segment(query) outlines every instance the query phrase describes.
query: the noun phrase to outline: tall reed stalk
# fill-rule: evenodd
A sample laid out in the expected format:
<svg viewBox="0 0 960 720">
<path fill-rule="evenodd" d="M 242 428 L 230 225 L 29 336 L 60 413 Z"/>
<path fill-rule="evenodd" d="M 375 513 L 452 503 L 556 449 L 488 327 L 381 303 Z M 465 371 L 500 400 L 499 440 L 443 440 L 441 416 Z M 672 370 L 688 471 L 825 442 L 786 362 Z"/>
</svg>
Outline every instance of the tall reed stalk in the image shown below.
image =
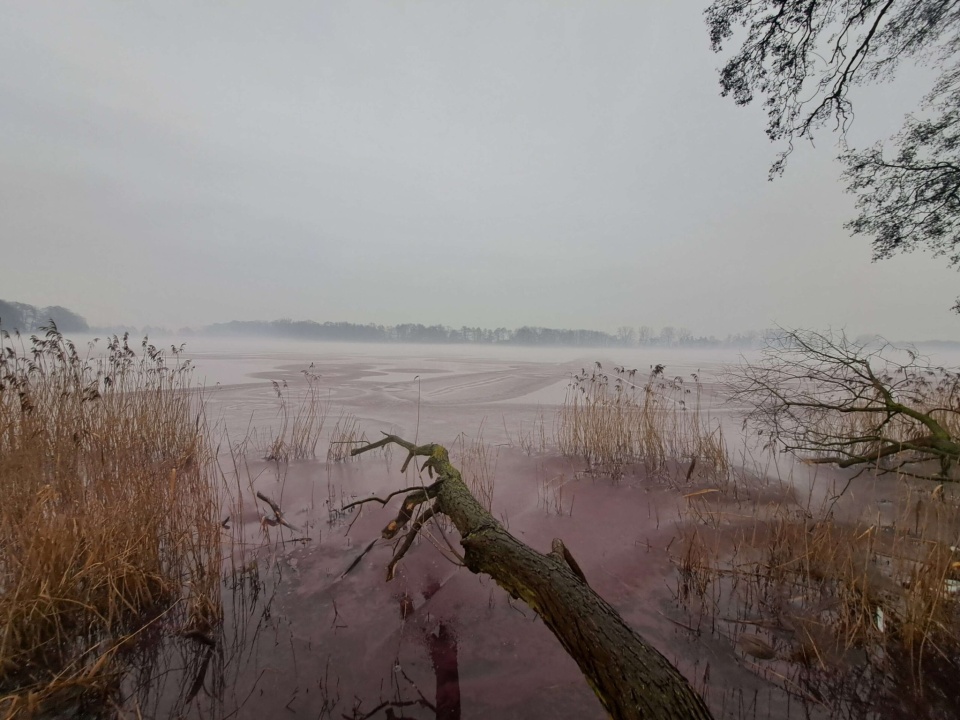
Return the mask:
<svg viewBox="0 0 960 720">
<path fill-rule="evenodd" d="M 218 491 L 213 474 L 201 397 L 191 384 L 191 368 L 174 347 L 169 356 L 144 340 L 138 353 L 129 346 L 127 336 L 109 338 L 104 355 L 85 356 L 51 324 L 40 337 L 0 336 L 0 644 L 0 717 L 39 712 L 49 701 L 100 703 L 118 688 L 123 653 L 135 648 L 149 626 L 209 638 L 220 620 L 220 539 Z"/>
<path fill-rule="evenodd" d="M 758 479 L 737 470 L 726 486 L 687 494 L 687 522 L 678 559 L 677 599 L 689 608 L 698 631 L 704 624 L 716 634 L 730 637 L 754 671 L 803 700 L 825 708 L 830 717 L 957 717 L 960 707 L 956 691 L 956 672 L 960 659 L 960 567 L 956 549 L 960 544 L 960 496 L 951 488 L 905 479 L 884 486 L 893 498 L 864 503 L 876 490 L 841 498 L 832 493 L 819 501 L 797 497 L 795 480 Z M 854 482 L 872 486 L 870 478 L 860 478 Z"/>
<path fill-rule="evenodd" d="M 712 428 L 701 406 L 701 385 L 696 375 L 686 384 L 682 378 L 664 379 L 662 366 L 657 366 L 643 386 L 632 382 L 632 373 L 615 367 L 613 377 L 605 374 L 598 362 L 595 370 L 574 376 L 557 416 L 556 429 L 558 444 L 562 453 L 569 456 L 582 456 L 591 465 L 619 474 L 626 465 L 642 462 L 649 471 L 662 471 L 671 460 L 691 463 L 716 475 L 725 474 L 730 467 L 720 427 Z"/>
</svg>

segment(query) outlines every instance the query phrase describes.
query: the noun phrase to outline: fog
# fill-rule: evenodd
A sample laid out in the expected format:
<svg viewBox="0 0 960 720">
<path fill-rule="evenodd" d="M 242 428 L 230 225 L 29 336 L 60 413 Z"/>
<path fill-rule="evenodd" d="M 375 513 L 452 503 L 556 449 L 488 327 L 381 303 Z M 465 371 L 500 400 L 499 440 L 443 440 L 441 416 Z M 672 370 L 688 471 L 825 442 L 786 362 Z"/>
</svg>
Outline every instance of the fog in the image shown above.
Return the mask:
<svg viewBox="0 0 960 720">
<path fill-rule="evenodd" d="M 700 3 L 550 3 L 235 3 L 225 4 L 6 3 L 0 10 L 0 247 L 3 299 L 68 307 L 95 324 L 196 326 L 236 319 L 291 318 L 389 324 L 580 327 L 611 331 L 621 325 L 681 326 L 699 335 L 732 333 L 776 324 L 883 334 L 896 340 L 960 339 L 957 316 L 948 311 L 957 293 L 957 276 L 941 261 L 920 253 L 873 264 L 868 239 L 850 238 L 841 225 L 853 217 L 853 198 L 842 191 L 835 138 L 827 133 L 795 152 L 784 179 L 766 181 L 777 150 L 766 141 L 761 107 L 738 108 L 719 96 L 716 70 L 722 59 L 710 52 Z M 909 71 L 897 83 L 861 93 L 851 142 L 859 147 L 890 135 L 929 87 L 928 74 Z"/>
</svg>

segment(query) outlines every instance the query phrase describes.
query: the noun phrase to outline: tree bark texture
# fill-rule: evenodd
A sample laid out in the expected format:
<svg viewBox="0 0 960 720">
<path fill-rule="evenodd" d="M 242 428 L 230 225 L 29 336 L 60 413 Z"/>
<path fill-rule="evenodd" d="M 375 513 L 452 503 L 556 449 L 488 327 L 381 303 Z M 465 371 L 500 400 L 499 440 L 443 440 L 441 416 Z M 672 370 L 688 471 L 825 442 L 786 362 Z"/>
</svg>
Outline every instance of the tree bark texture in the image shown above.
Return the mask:
<svg viewBox="0 0 960 720">
<path fill-rule="evenodd" d="M 512 596 L 533 608 L 575 661 L 607 712 L 615 719 L 704 720 L 713 717 L 702 699 L 682 675 L 662 654 L 650 645 L 623 621 L 616 609 L 590 588 L 582 572 L 560 540 L 554 540 L 552 551 L 543 555 L 513 537 L 474 497 L 449 459 L 447 449 L 437 444 L 417 446 L 391 434 L 382 440 L 353 450 L 354 455 L 393 443 L 409 451 L 403 471 L 414 457 L 427 457 L 423 467 L 438 478 L 432 485 L 410 489 L 397 517 L 384 530 L 383 537 L 392 538 L 408 523 L 418 505 L 433 499 L 433 504 L 424 514 L 441 513 L 449 517 L 461 536 L 465 566 L 473 572 L 487 574 Z M 404 555 L 422 524 L 415 521 L 390 565 L 388 579 L 392 576 L 397 561 Z"/>
</svg>

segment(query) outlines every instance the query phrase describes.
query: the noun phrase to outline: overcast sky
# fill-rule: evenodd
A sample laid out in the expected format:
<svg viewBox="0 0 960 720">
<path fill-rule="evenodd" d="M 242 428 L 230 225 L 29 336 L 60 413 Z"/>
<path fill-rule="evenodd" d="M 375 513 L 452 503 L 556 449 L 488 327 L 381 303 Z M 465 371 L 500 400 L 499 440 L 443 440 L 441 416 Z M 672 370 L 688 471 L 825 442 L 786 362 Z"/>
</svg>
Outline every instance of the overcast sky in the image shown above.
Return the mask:
<svg viewBox="0 0 960 720">
<path fill-rule="evenodd" d="M 0 17 L 0 299 L 69 306 L 95 324 L 192 326 L 233 319 L 303 319 L 516 327 L 524 324 L 613 330 L 620 325 L 680 326 L 717 335 L 776 324 L 880 333 L 897 339 L 960 338 L 960 318 L 947 310 L 960 292 L 960 275 L 921 252 L 873 264 L 867 238 L 851 238 L 841 225 L 853 216 L 853 197 L 843 193 L 834 138 L 828 134 L 795 153 L 783 180 L 766 181 L 777 148 L 766 141 L 762 107 L 739 108 L 718 94 L 718 57 L 709 51 L 701 2 L 545 2 L 438 2 L 2 3 Z M 894 86 L 862 95 L 852 139 L 861 145 L 893 133 L 927 88 L 928 78 L 918 71 Z"/>
</svg>

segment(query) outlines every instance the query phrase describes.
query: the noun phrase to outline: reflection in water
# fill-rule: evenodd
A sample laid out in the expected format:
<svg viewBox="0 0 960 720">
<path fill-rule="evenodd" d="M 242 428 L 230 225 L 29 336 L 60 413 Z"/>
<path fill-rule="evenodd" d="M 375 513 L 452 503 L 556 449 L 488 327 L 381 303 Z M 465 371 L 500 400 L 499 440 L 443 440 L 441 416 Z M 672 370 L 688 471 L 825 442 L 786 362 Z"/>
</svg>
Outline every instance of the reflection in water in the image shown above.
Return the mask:
<svg viewBox="0 0 960 720">
<path fill-rule="evenodd" d="M 224 619 L 212 637 L 187 636 L 171 628 L 158 627 L 153 636 L 142 638 L 135 653 L 128 660 L 128 673 L 122 684 L 120 707 L 133 710 L 137 716 L 160 718 L 175 717 L 228 717 L 243 708 L 244 700 L 237 701 L 237 694 L 249 677 L 250 664 L 255 665 L 261 634 L 269 626 L 272 605 L 282 576 L 276 563 L 266 575 L 262 575 L 258 561 L 253 560 L 235 569 L 231 577 L 225 580 Z"/>
<path fill-rule="evenodd" d="M 392 599 L 383 581 L 382 559 L 364 559 L 369 552 L 376 556 L 377 543 L 363 541 L 361 553 L 345 533 L 357 519 L 346 514 L 328 514 L 323 503 L 309 513 L 301 532 L 259 521 L 261 510 L 253 502 L 229 508 L 232 520 L 223 526 L 229 552 L 223 588 L 223 620 L 210 636 L 190 637 L 158 621 L 127 651 L 127 672 L 119 688 L 117 706 L 103 711 L 103 717 L 258 718 L 284 711 L 292 717 L 331 718 L 405 718 L 458 720 L 461 715 L 457 637 L 450 622 L 416 610 L 441 590 L 442 582 L 429 579 L 413 598 L 404 591 Z M 253 501 L 263 483 L 285 512 L 297 511 L 286 470 L 271 474 L 269 465 L 251 463 L 241 470 L 248 487 L 237 493 Z M 363 632 L 368 627 L 383 645 L 393 646 L 379 657 L 388 664 L 363 660 L 373 651 L 364 644 Z M 321 463 L 309 463 L 298 466 L 313 482 Z M 304 572 L 322 575 L 299 595 Z M 434 689 L 420 670 L 428 661 L 433 668 Z M 380 614 L 384 601 L 395 610 L 391 617 Z"/>
<path fill-rule="evenodd" d="M 539 641 L 530 632 L 544 628 L 516 608 L 505 609 L 479 578 L 440 563 L 442 581 L 422 566 L 438 553 L 427 542 L 410 555 L 398 593 L 384 583 L 384 556 L 391 555 L 389 546 L 375 545 L 347 575 L 342 572 L 368 544 L 366 533 L 382 524 L 373 512 L 354 526 L 359 540 L 335 552 L 331 547 L 352 519 L 331 518 L 311 564 L 307 552 L 286 528 L 274 528 L 240 556 L 224 585 L 224 616 L 211 647 L 157 621 L 127 653 L 129 672 L 123 682 L 119 709 L 103 709 L 103 717 L 186 718 L 238 718 L 287 717 L 392 720 L 460 720 L 464 696 L 475 714 L 496 712 L 498 700 L 507 699 L 509 712 L 497 717 L 600 717 L 599 706 L 586 689 L 570 703 L 550 699 L 562 685 L 547 672 L 510 665 L 515 648 Z M 739 686 L 734 662 L 721 663 L 729 649 L 705 635 L 674 641 L 677 654 L 693 657 L 706 646 L 704 681 L 713 673 L 713 702 L 718 718 L 830 718 L 822 700 L 810 692 L 803 699 L 755 684 Z M 613 562 L 610 539 L 603 542 L 604 564 L 594 566 L 598 584 L 611 579 L 605 590 L 623 608 L 637 607 L 635 618 L 653 615 L 634 595 L 643 575 Z M 875 696 L 868 695 L 860 706 L 848 706 L 842 718 L 876 717 Z M 549 637 L 536 656 L 545 664 L 563 654 Z M 542 514 L 544 524 L 573 533 L 573 519 Z M 592 491 L 622 498 L 624 492 L 597 482 Z M 550 693 L 523 695 L 516 688 L 521 683 L 533 688 L 551 687 Z M 912 717 L 952 717 L 921 706 Z M 590 496 L 581 488 L 578 503 L 586 514 Z M 907 717 L 904 708 L 891 708 L 888 717 Z M 253 515 L 248 524 L 259 534 L 261 525 Z M 329 572 L 318 579 L 308 574 L 325 567 Z M 510 649 L 504 652 L 504 636 L 512 633 Z M 630 558 L 645 558 L 630 547 Z M 522 625 L 507 625 L 512 615 Z M 838 696 L 845 688 L 830 688 Z"/>
<path fill-rule="evenodd" d="M 419 483 L 415 474 L 401 479 L 390 457 L 335 464 L 320 461 L 262 462 L 249 437 L 251 424 L 266 432 L 277 420 L 276 395 L 264 381 L 213 392 L 211 415 L 219 408 L 235 441 L 223 446 L 250 451 L 223 473 L 231 504 L 225 546 L 232 550 L 223 587 L 224 612 L 213 648 L 186 637 L 160 619 L 126 652 L 128 670 L 116 706 L 101 713 L 113 717 L 235 719 L 273 717 L 453 720 L 467 707 L 468 714 L 508 718 L 603 717 L 602 710 L 573 663 L 530 610 L 511 603 L 489 580 L 456 571 L 426 542 L 409 553 L 394 584 L 383 582 L 390 549 L 377 539 L 385 517 L 372 508 L 348 517 L 340 509 L 352 500 Z M 650 479 L 625 476 L 619 484 L 592 479 L 554 453 L 517 449 L 518 435 L 551 409 L 537 407 L 540 392 L 581 368 L 580 359 L 527 357 L 467 359 L 443 358 L 443 370 L 424 380 L 422 396 L 410 379 L 437 360 L 409 361 L 410 378 L 379 382 L 370 370 L 397 369 L 397 357 L 367 358 L 367 370 L 331 351 L 297 345 L 301 356 L 264 357 L 256 369 L 296 390 L 302 371 L 315 361 L 325 380 L 333 409 L 355 414 L 368 436 L 384 430 L 452 444 L 457 433 L 489 419 L 486 440 L 499 446 L 494 511 L 533 547 L 546 549 L 558 534 L 578 548 L 578 560 L 602 594 L 703 688 L 719 718 L 826 718 L 825 705 L 814 695 L 784 692 L 781 681 L 756 677 L 725 641 L 690 623 L 671 603 L 669 587 L 678 573 L 669 560 L 677 498 L 675 491 Z M 540 495 L 556 477 L 576 496 L 576 512 L 555 513 Z M 262 523 L 255 492 L 275 500 L 301 533 Z M 666 361 L 677 374 L 718 363 L 723 358 L 691 357 L 683 369 L 660 348 L 655 356 L 625 360 L 631 367 Z M 869 691 L 865 703 L 843 717 L 867 717 L 878 710 Z M 956 665 L 943 662 L 945 695 Z M 914 718 L 932 716 L 921 707 Z"/>
<path fill-rule="evenodd" d="M 431 659 L 436 675 L 436 720 L 459 720 L 461 715 L 460 708 L 460 695 L 459 676 L 457 658 L 457 642 L 456 637 L 446 624 L 441 623 L 438 627 L 436 633 L 429 636 L 429 647 Z"/>
<path fill-rule="evenodd" d="M 435 677 L 435 701 L 431 703 L 401 665 L 399 656 L 395 659 L 392 680 L 394 695 L 391 700 L 382 700 L 369 711 L 363 711 L 360 701 L 354 706 L 350 720 L 366 720 L 382 715 L 387 720 L 422 720 L 429 717 L 438 720 L 460 720 L 461 714 L 459 673 L 456 635 L 448 623 L 441 621 L 433 631 L 421 627 L 421 637 L 428 650 Z M 398 598 L 400 619 L 404 624 L 411 618 L 415 609 L 414 599 L 408 594 L 403 592 Z M 440 582 L 432 581 L 424 592 L 424 598 L 429 599 L 440 587 Z M 406 714 L 416 711 L 416 715 Z M 404 685 L 408 688 L 405 694 Z M 417 697 L 410 697 L 411 693 Z"/>
</svg>

